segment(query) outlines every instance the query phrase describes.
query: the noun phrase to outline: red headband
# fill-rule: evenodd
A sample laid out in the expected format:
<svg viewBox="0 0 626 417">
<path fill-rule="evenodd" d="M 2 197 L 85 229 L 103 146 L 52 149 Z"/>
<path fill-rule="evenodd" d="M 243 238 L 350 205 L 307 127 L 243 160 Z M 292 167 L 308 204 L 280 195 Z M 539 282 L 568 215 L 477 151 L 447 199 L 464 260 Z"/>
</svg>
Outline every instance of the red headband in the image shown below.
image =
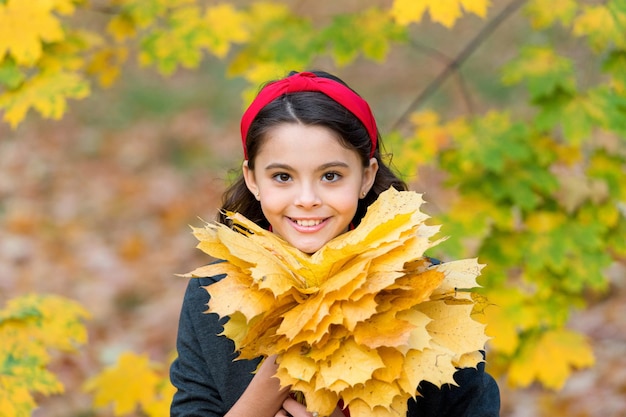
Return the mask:
<svg viewBox="0 0 626 417">
<path fill-rule="evenodd" d="M 368 103 L 351 89 L 340 83 L 328 78 L 318 77 L 314 74 L 309 72 L 301 72 L 269 84 L 262 89 L 242 116 L 241 125 L 241 134 L 245 160 L 247 158 L 246 141 L 248 129 L 260 110 L 275 99 L 287 93 L 304 92 L 322 92 L 348 110 L 361 121 L 367 130 L 371 140 L 372 146 L 370 157 L 374 155 L 377 143 L 377 128 L 375 120 Z"/>
</svg>

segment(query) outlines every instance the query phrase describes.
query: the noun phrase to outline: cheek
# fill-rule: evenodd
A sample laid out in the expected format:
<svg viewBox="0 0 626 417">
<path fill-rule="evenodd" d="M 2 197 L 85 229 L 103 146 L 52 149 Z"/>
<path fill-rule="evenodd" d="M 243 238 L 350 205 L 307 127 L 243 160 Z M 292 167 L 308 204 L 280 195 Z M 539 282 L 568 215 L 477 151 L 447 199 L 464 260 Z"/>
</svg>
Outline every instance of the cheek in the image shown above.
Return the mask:
<svg viewBox="0 0 626 417">
<path fill-rule="evenodd" d="M 347 214 L 356 212 L 358 204 L 359 198 L 358 191 L 351 191 L 340 194 L 340 196 L 336 196 L 334 205 L 337 211 L 345 212 Z"/>
<path fill-rule="evenodd" d="M 266 189 L 260 192 L 261 199 L 260 202 L 262 211 L 267 215 L 272 213 L 276 213 L 284 210 L 287 205 L 289 205 L 289 199 L 285 194 L 271 192 Z"/>
</svg>

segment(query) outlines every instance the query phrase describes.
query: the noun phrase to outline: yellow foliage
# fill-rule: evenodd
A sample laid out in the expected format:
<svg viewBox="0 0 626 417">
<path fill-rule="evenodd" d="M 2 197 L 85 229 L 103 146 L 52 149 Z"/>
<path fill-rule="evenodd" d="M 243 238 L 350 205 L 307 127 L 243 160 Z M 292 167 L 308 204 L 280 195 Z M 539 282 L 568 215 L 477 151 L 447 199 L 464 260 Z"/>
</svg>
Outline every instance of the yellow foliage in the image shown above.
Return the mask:
<svg viewBox="0 0 626 417">
<path fill-rule="evenodd" d="M 47 71 L 32 77 L 29 83 L 16 90 L 9 91 L 0 97 L 0 107 L 6 110 L 3 118 L 14 128 L 23 119 L 30 108 L 34 108 L 45 117 L 59 120 L 66 110 L 66 98 L 85 98 L 89 93 L 89 87 L 86 81 L 76 73 Z"/>
<path fill-rule="evenodd" d="M 212 7 L 206 9 L 205 19 L 212 35 L 209 42 L 209 48 L 217 57 L 224 58 L 229 51 L 232 43 L 239 43 L 247 41 L 250 35 L 248 28 L 250 24 L 247 14 L 236 10 L 231 4 L 222 4 Z"/>
<path fill-rule="evenodd" d="M 519 331 L 528 328 L 535 326 L 540 320 L 533 311 L 533 309 L 528 307 L 525 302 L 525 296 L 517 289 L 506 289 L 492 290 L 488 292 L 488 296 L 490 303 L 484 310 L 484 318 L 487 324 L 486 331 L 487 335 L 491 337 L 490 346 L 506 355 L 512 355 L 518 349 L 520 342 Z"/>
<path fill-rule="evenodd" d="M 87 72 L 90 74 L 97 75 L 100 85 L 104 87 L 109 87 L 119 78 L 121 71 L 121 65 L 128 59 L 128 49 L 122 45 L 117 47 L 106 47 L 96 52 L 87 66 Z"/>
<path fill-rule="evenodd" d="M 208 224 L 203 228 L 194 228 L 194 233 L 200 242 L 198 247 L 212 256 L 226 260 L 193 271 L 187 276 L 201 276 L 225 273 L 227 277 L 205 288 L 211 295 L 208 311 L 231 317 L 222 333 L 234 341 L 242 359 L 277 354 L 278 374 L 281 384 L 303 393 L 309 406 L 324 415 L 329 415 L 341 397 L 354 416 L 406 414 L 406 399 L 415 396 L 419 381 L 426 380 L 439 386 L 447 383 L 454 384 L 455 365 L 474 367 L 483 357 L 472 353 L 484 348 L 487 339 L 483 325 L 471 318 L 475 300 L 467 290 L 474 287 L 482 266 L 472 259 L 434 265 L 422 253 L 440 241 L 430 241 L 439 228 L 424 224 L 428 217 L 419 210 L 422 201 L 421 194 L 391 189 L 380 195 L 357 228 L 333 239 L 313 255 L 300 252 L 275 235 L 238 214 L 228 214 L 242 234 L 220 224 Z"/>
<path fill-rule="evenodd" d="M 419 150 L 419 155 L 414 155 L 419 159 L 413 159 L 414 163 L 418 164 L 422 163 L 426 163 L 435 159 L 438 154 L 450 141 L 450 134 L 446 126 L 442 125 L 439 119 L 439 115 L 432 111 L 422 111 L 411 116 L 411 121 L 415 127 L 414 132 L 417 141 L 422 145 Z"/>
<path fill-rule="evenodd" d="M 487 12 L 490 5 L 490 0 L 394 0 L 390 13 L 393 18 L 401 25 L 407 25 L 414 22 L 420 22 L 424 13 L 428 10 L 432 21 L 440 23 L 450 29 L 462 15 L 462 8 L 466 12 L 473 13 L 483 18 L 486 17 Z"/>
<path fill-rule="evenodd" d="M 589 37 L 591 46 L 596 50 L 600 51 L 607 47 L 609 44 L 614 43 L 619 47 L 626 47 L 626 41 L 624 29 L 624 24 L 626 24 L 626 16 L 617 13 L 611 10 L 606 5 L 599 5 L 595 6 L 586 6 L 581 14 L 574 20 L 572 33 L 576 36 L 585 36 Z"/>
<path fill-rule="evenodd" d="M 114 408 L 114 414 L 118 416 L 135 412 L 138 407 L 144 410 L 149 417 L 164 417 L 169 415 L 169 408 L 174 390 L 165 372 L 160 372 L 160 367 L 151 363 L 146 355 L 139 355 L 129 352 L 124 352 L 118 359 L 117 363 L 107 368 L 99 374 L 89 379 L 84 386 L 85 391 L 95 393 L 94 404 L 97 408 L 112 404 Z"/>
<path fill-rule="evenodd" d="M 577 0 L 551 0 L 548 8 L 544 0 L 530 0 L 526 6 L 525 10 L 528 15 L 533 26 L 538 29 L 548 27 L 556 21 L 560 21 L 563 25 L 569 25 L 572 21 L 578 9 L 578 5 Z"/>
<path fill-rule="evenodd" d="M 73 11 L 70 0 L 58 1 L 51 1 L 35 0 L 31 1 L 13 0 L 7 0 L 5 4 L 0 4 L 0 62 L 6 53 L 13 57 L 18 64 L 31 65 L 41 57 L 42 51 L 42 43 L 60 41 L 65 37 L 58 19 L 52 13 L 57 7 L 62 11 L 69 12 Z"/>
<path fill-rule="evenodd" d="M 70 352 L 76 351 L 78 345 L 86 342 L 87 334 L 82 321 L 89 317 L 89 313 L 76 303 L 57 296 L 28 295 L 10 300 L 4 309 L 0 310 L 0 361 L 3 365 L 0 377 L 0 409 L 6 417 L 29 416 L 36 405 L 32 393 L 47 395 L 63 392 L 63 385 L 55 376 L 46 369 L 50 361 L 48 349 L 57 349 Z"/>
<path fill-rule="evenodd" d="M 560 389 L 575 368 L 591 367 L 595 361 L 589 342 L 582 334 L 564 329 L 557 329 L 543 332 L 535 343 L 526 343 L 517 359 L 511 363 L 508 376 L 508 381 L 512 386 L 525 387 L 536 379 L 542 383 L 545 387 L 553 389 Z"/>
<path fill-rule="evenodd" d="M 137 29 L 132 19 L 128 15 L 120 14 L 113 17 L 109 22 L 107 26 L 107 32 L 110 33 L 117 42 L 121 42 L 136 35 Z"/>
<path fill-rule="evenodd" d="M 529 231 L 539 235 L 553 230 L 563 225 L 567 220 L 566 214 L 562 212 L 557 212 L 544 210 L 530 213 L 525 220 L 525 224 Z"/>
</svg>

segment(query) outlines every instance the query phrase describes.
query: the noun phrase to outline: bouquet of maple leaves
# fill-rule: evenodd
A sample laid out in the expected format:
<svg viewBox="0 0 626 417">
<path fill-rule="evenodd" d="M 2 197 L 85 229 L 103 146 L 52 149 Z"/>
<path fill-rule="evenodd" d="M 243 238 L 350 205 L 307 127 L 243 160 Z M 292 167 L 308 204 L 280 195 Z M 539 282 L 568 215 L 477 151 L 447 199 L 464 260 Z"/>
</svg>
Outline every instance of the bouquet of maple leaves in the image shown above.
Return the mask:
<svg viewBox="0 0 626 417">
<path fill-rule="evenodd" d="M 240 359 L 252 359 L 261 356 L 277 355 L 277 375 L 282 385 L 304 394 L 308 409 L 322 416 L 330 415 L 341 398 L 353 416 L 406 416 L 408 399 L 417 395 L 419 381 L 428 381 L 438 386 L 455 383 L 453 376 L 456 368 L 476 366 L 483 358 L 480 352 L 487 340 L 483 325 L 471 318 L 478 301 L 470 289 L 477 286 L 476 279 L 483 265 L 473 258 L 434 265 L 423 252 L 440 241 L 430 241 L 440 227 L 425 225 L 428 216 L 418 210 L 423 202 L 419 193 L 388 189 L 371 205 L 358 227 L 332 240 L 312 255 L 302 253 L 277 236 L 237 213 L 228 213 L 234 227 L 211 223 L 202 228 L 192 228 L 200 249 L 212 256 L 226 261 L 199 268 L 186 275 L 192 277 L 226 274 L 225 278 L 204 288 L 210 293 L 209 311 L 229 318 L 222 334 L 233 340 Z"/>
</svg>

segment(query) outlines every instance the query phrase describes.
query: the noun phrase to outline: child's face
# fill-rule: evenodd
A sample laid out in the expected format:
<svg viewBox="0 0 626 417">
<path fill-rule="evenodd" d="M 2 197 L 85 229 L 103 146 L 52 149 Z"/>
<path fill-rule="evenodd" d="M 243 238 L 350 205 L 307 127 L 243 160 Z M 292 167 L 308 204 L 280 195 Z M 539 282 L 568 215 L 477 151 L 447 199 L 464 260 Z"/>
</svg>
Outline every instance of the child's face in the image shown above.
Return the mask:
<svg viewBox="0 0 626 417">
<path fill-rule="evenodd" d="M 263 212 L 274 232 L 298 249 L 306 253 L 314 253 L 330 240 L 347 230 L 356 212 L 359 198 L 368 192 L 374 181 L 378 166 L 377 160 L 372 158 L 368 167 L 364 168 L 357 152 L 342 146 L 336 134 L 328 128 L 287 123 L 276 126 L 269 131 L 256 157 L 254 170 L 249 169 L 246 160 L 243 167 L 243 174 L 249 189 L 260 201 Z"/>
</svg>

